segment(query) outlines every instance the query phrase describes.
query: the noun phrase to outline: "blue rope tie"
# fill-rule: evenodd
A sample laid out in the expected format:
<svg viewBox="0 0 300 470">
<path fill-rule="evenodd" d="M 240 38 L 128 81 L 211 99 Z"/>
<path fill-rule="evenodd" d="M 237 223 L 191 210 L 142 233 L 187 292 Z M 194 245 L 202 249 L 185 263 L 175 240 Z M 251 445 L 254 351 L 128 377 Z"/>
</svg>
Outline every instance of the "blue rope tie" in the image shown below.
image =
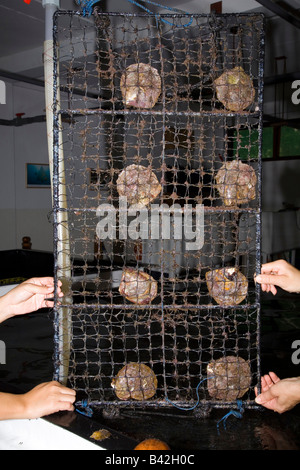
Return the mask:
<svg viewBox="0 0 300 470">
<path fill-rule="evenodd" d="M 79 413 L 83 415 L 88 417 L 92 417 L 93 413 L 93 412 L 92 408 L 88 406 L 88 402 L 86 398 L 85 400 L 82 400 L 81 405 L 84 409 L 85 410 L 79 410 L 76 406 L 75 410 Z"/>
<path fill-rule="evenodd" d="M 237 400 L 237 406 L 238 410 L 231 410 L 217 422 L 217 429 L 219 433 L 220 423 L 223 422 L 223 426 L 226 431 L 226 422 L 229 417 L 231 415 L 239 419 L 242 419 L 244 411 L 243 406 L 243 404 L 241 400 Z M 195 405 L 189 408 L 183 407 L 181 407 L 171 401 L 166 397 L 165 398 L 166 401 L 170 403 L 175 407 L 178 409 L 185 411 L 191 411 L 195 409 L 199 404 L 200 400 L 199 393 L 198 391 L 201 384 L 206 380 L 208 380 L 214 378 L 214 376 L 213 376 L 202 379 L 196 387 L 197 402 Z"/>
<path fill-rule="evenodd" d="M 239 419 L 242 419 L 244 411 L 241 400 L 237 400 L 237 404 L 238 410 L 231 410 L 217 422 L 217 428 L 219 433 L 219 431 L 220 423 L 223 422 L 223 426 L 226 431 L 226 422 L 229 417 L 231 415 Z"/>
<path fill-rule="evenodd" d="M 101 0 L 75 0 L 78 6 L 82 7 L 82 12 L 84 16 L 91 16 L 93 10 L 93 6 Z M 188 15 L 188 13 L 182 11 L 168 6 L 165 6 L 150 0 L 139 0 L 145 3 L 162 8 L 169 11 L 182 14 L 182 13 Z M 153 14 L 153 12 L 143 5 L 134 0 L 126 0 L 129 2 L 141 8 L 149 14 Z M 163 18 L 159 14 L 155 14 L 156 23 L 158 24 L 158 19 L 165 23 L 169 25 L 173 26 L 173 23 Z M 193 21 L 193 17 L 191 17 L 189 21 L 185 24 L 181 25 L 182 27 L 186 27 L 190 26 Z"/>
<path fill-rule="evenodd" d="M 201 384 L 206 380 L 208 380 L 214 378 L 213 376 L 211 377 L 207 377 L 201 380 L 197 386 L 196 389 L 197 401 L 195 405 L 189 408 L 183 407 L 181 407 L 171 401 L 166 397 L 165 396 L 166 401 L 170 403 L 175 407 L 181 410 L 186 411 L 191 411 L 195 409 L 199 404 L 200 400 L 199 393 L 198 391 Z"/>
<path fill-rule="evenodd" d="M 100 0 L 75 0 L 77 5 L 81 7 L 82 8 L 82 12 L 84 16 L 91 16 L 93 11 L 93 6 Z"/>
</svg>

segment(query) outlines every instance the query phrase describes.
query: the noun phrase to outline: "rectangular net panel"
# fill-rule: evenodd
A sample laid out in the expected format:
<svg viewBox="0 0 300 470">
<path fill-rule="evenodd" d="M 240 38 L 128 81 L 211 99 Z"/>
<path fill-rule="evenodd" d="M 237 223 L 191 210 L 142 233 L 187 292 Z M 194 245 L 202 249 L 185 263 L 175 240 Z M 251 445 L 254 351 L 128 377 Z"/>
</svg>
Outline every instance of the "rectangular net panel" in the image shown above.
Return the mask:
<svg viewBox="0 0 300 470">
<path fill-rule="evenodd" d="M 256 14 L 212 15 L 165 15 L 158 19 L 149 14 L 94 13 L 89 19 L 76 12 L 59 12 L 55 15 L 54 34 L 54 60 L 56 105 L 54 112 L 54 233 L 56 281 L 60 278 L 64 263 L 69 263 L 69 273 L 64 276 L 69 289 L 64 298 L 55 301 L 55 357 L 56 377 L 76 389 L 79 402 L 87 401 L 91 406 L 174 407 L 190 408 L 203 404 L 219 407 L 234 406 L 240 398 L 248 408 L 254 407 L 254 388 L 260 380 L 259 326 L 260 310 L 259 289 L 253 278 L 260 270 L 260 211 L 263 51 L 263 17 Z"/>
</svg>

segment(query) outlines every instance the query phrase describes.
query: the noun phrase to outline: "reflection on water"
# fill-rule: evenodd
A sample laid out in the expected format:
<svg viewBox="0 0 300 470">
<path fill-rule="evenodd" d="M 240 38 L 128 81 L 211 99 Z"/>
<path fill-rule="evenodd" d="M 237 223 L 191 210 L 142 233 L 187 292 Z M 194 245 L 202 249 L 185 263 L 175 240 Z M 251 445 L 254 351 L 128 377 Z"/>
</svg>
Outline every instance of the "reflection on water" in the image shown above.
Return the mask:
<svg viewBox="0 0 300 470">
<path fill-rule="evenodd" d="M 46 308 L 36 313 L 12 318 L 0 324 L 0 340 L 4 341 L 6 352 L 6 364 L 0 364 L 0 384 L 7 387 L 9 386 L 16 387 L 21 391 L 28 391 L 36 385 L 42 382 L 52 380 L 53 374 L 52 355 L 53 357 L 53 330 L 51 314 Z"/>
<path fill-rule="evenodd" d="M 102 424 L 111 427 L 138 441 L 151 437 L 163 440 L 173 449 L 186 451 L 191 449 L 196 450 L 295 450 L 300 449 L 300 414 L 289 412 L 284 416 L 267 410 L 246 410 L 241 420 L 231 416 L 227 421 L 226 430 L 221 426 L 218 433 L 217 422 L 226 414 L 228 410 L 212 410 L 209 417 L 197 419 L 188 415 L 180 417 L 160 414 L 138 413 L 134 415 L 124 412 L 117 418 L 109 419 L 99 418 Z"/>
<path fill-rule="evenodd" d="M 276 429 L 276 427 L 265 424 L 264 424 L 254 429 L 261 443 L 263 449 L 270 450 L 299 450 L 299 446 L 297 444 L 297 440 L 296 436 L 292 432 L 281 429 Z"/>
</svg>

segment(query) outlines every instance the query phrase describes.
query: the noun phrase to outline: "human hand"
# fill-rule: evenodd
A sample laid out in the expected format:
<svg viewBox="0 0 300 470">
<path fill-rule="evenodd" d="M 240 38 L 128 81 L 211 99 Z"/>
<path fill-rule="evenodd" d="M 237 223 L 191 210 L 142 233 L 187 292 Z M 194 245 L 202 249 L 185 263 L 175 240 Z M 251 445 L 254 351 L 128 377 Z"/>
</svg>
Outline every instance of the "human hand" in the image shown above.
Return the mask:
<svg viewBox="0 0 300 470">
<path fill-rule="evenodd" d="M 32 278 L 23 282 L 8 292 L 0 298 L 0 311 L 1 321 L 15 315 L 26 314 L 37 310 L 41 308 L 49 308 L 53 307 L 54 302 L 47 299 L 53 297 L 54 287 L 54 279 L 51 277 L 44 277 L 42 278 Z M 63 294 L 61 291 L 61 282 L 58 280 L 58 296 L 62 298 Z"/>
<path fill-rule="evenodd" d="M 287 411 L 295 407 L 300 401 L 300 377 L 290 378 L 280 380 L 280 378 L 273 372 L 268 373 L 270 374 L 264 375 L 261 379 L 262 394 L 257 395 L 257 388 L 255 389 L 256 397 L 255 399 L 256 403 L 260 404 L 266 408 L 281 413 Z"/>
<path fill-rule="evenodd" d="M 76 392 L 70 388 L 66 387 L 55 381 L 43 383 L 38 385 L 28 392 L 20 396 L 23 403 L 23 409 L 21 418 L 33 419 L 48 415 L 60 411 L 73 411 L 74 409 L 73 403 L 74 403 L 76 396 Z"/>
<path fill-rule="evenodd" d="M 261 274 L 260 274 L 254 278 L 256 282 L 260 284 L 263 291 L 267 292 L 271 292 L 276 296 L 277 290 L 275 286 L 280 287 L 288 292 L 300 292 L 300 271 L 296 268 L 284 260 L 278 260 L 273 262 L 267 263 L 262 265 Z"/>
</svg>

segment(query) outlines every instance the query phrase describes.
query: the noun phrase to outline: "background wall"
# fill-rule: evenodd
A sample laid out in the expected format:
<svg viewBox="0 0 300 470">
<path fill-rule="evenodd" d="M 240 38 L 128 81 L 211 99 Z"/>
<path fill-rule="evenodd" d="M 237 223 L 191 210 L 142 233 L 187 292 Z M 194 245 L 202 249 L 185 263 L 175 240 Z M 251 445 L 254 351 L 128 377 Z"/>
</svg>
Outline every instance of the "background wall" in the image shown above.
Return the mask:
<svg viewBox="0 0 300 470">
<path fill-rule="evenodd" d="M 32 249 L 52 251 L 53 247 L 52 238 L 52 226 L 47 217 L 51 210 L 51 188 L 26 188 L 26 163 L 48 163 L 48 158 L 46 124 L 42 122 L 19 126 L 6 126 L 0 125 L 0 157 L 1 161 L 0 184 L 1 189 L 0 208 L 1 227 L 0 234 L 0 250 L 16 249 L 22 247 L 22 237 L 27 236 L 31 237 Z M 10 120 L 15 118 L 17 113 L 25 113 L 24 118 L 44 114 L 45 105 L 44 92 L 43 88 L 17 82 L 10 83 L 6 81 L 6 104 L 0 104 L 0 118 Z"/>
</svg>

